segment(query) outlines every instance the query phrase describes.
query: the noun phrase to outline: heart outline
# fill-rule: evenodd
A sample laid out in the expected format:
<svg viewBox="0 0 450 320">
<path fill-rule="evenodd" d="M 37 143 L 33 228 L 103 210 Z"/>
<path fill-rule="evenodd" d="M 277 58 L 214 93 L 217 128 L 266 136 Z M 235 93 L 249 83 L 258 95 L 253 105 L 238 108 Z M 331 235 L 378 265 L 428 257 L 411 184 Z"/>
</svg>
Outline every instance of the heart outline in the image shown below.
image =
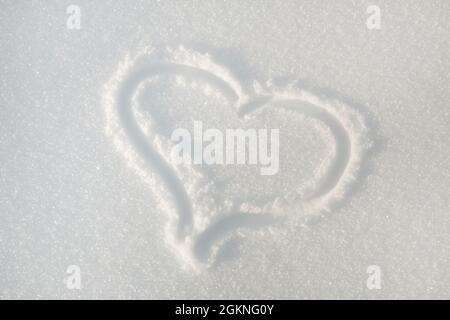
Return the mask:
<svg viewBox="0 0 450 320">
<path fill-rule="evenodd" d="M 319 216 L 331 210 L 332 205 L 342 200 L 349 186 L 355 181 L 365 154 L 371 147 L 368 130 L 363 117 L 348 105 L 336 99 L 325 99 L 303 89 L 299 89 L 292 85 L 279 89 L 269 80 L 265 89 L 256 81 L 252 89 L 245 88 L 227 68 L 215 62 L 211 55 L 180 47 L 159 51 L 150 47 L 145 48 L 135 56 L 128 55 L 105 86 L 103 102 L 106 112 L 107 134 L 113 137 L 117 149 L 123 153 L 128 160 L 128 164 L 156 190 L 157 174 L 164 185 L 163 189 L 169 190 L 173 201 L 163 201 L 162 209 L 170 214 L 166 230 L 168 241 L 185 262 L 197 269 L 210 264 L 226 234 L 241 227 L 272 224 L 300 207 L 307 217 Z M 157 136 L 151 145 L 148 141 L 150 129 L 144 127 L 134 119 L 135 100 L 136 92 L 145 80 L 165 74 L 172 74 L 194 76 L 217 88 L 230 102 L 239 116 L 245 117 L 260 109 L 275 103 L 293 103 L 306 102 L 310 105 L 307 114 L 313 115 L 327 125 L 340 146 L 336 147 L 336 160 L 330 170 L 331 174 L 320 174 L 323 181 L 308 198 L 294 192 L 267 204 L 255 212 L 251 203 L 233 204 L 224 209 L 227 213 L 222 220 L 215 221 L 203 230 L 194 230 L 193 221 L 193 204 L 182 181 L 177 174 L 176 168 L 170 165 L 170 160 L 157 152 L 154 145 L 158 143 Z M 148 164 L 156 170 L 148 171 Z"/>
</svg>

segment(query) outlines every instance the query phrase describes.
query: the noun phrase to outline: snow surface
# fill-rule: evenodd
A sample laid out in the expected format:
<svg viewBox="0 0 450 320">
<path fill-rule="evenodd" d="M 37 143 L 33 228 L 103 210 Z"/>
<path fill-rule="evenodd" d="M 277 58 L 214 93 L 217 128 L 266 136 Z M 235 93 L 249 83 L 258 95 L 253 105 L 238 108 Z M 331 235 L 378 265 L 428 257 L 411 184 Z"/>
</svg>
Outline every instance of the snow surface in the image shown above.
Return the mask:
<svg viewBox="0 0 450 320">
<path fill-rule="evenodd" d="M 450 105 L 449 40 L 450 3 L 444 0 L 426 1 L 164 1 L 1 1 L 0 6 L 0 298 L 187 298 L 338 298 L 450 298 Z M 175 127 L 192 128 L 193 120 L 202 120 L 209 128 L 280 128 L 280 172 L 273 176 L 261 176 L 253 166 L 176 166 L 170 163 L 170 134 Z M 81 7 L 81 30 L 66 29 L 67 8 L 71 3 Z M 70 264 L 80 266 L 82 289 L 71 290 L 64 284 Z M 366 7 L 374 4 L 381 8 L 381 30 L 368 30 Z M 381 290 L 367 289 L 368 266 L 377 265 L 383 270 Z"/>
</svg>

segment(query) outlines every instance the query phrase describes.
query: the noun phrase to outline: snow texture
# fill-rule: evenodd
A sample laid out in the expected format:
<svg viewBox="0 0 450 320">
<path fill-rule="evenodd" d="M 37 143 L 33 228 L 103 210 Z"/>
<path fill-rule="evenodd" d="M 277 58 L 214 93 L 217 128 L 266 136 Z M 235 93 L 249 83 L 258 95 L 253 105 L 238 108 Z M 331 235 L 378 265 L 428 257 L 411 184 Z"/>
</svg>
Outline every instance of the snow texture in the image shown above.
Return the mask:
<svg viewBox="0 0 450 320">
<path fill-rule="evenodd" d="M 79 1 L 0 1 L 0 23 L 0 299 L 90 298 L 209 299 L 231 298 L 288 299 L 323 298 L 342 299 L 450 298 L 450 125 L 449 44 L 450 4 L 446 1 L 299 1 Z M 177 128 L 192 129 L 193 121 L 202 121 L 207 128 L 280 128 L 280 170 L 273 176 L 260 176 L 258 166 L 176 164 L 171 163 L 171 133 Z M 73 264 L 81 269 L 81 289 L 72 290 L 66 286 L 67 268 Z M 368 267 L 375 265 L 382 271 L 381 289 L 371 290 L 366 286 Z M 367 28 L 369 5 L 380 7 L 381 30 Z M 80 8 L 81 29 L 67 28 L 70 4 Z"/>
</svg>

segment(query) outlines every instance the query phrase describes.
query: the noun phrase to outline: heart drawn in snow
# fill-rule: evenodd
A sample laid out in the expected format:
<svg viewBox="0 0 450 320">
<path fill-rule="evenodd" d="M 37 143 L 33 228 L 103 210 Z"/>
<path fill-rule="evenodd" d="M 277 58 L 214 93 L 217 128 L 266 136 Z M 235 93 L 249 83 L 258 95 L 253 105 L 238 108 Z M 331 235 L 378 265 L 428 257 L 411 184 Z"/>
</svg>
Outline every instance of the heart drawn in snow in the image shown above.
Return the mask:
<svg viewBox="0 0 450 320">
<path fill-rule="evenodd" d="M 367 128 L 361 115 L 342 101 L 320 97 L 308 91 L 292 85 L 277 87 L 270 80 L 264 86 L 255 81 L 250 88 L 246 88 L 226 67 L 216 63 L 210 55 L 181 47 L 158 50 L 147 48 L 133 57 L 128 55 L 105 87 L 103 100 L 107 121 L 107 132 L 113 139 L 115 145 L 138 175 L 148 183 L 159 198 L 159 206 L 168 214 L 168 222 L 165 230 L 168 242 L 188 265 L 198 268 L 211 264 L 221 244 L 238 229 L 269 227 L 299 216 L 305 218 L 316 217 L 331 210 L 332 206 L 343 200 L 349 187 L 356 178 L 365 154 L 371 145 Z M 284 122 L 293 121 L 295 114 L 314 119 L 332 138 L 331 155 L 316 168 L 314 176 L 288 191 L 284 190 L 276 196 L 259 198 L 246 195 L 245 185 L 232 186 L 238 195 L 223 195 L 217 188 L 218 183 L 205 167 L 185 164 L 172 164 L 169 152 L 174 144 L 161 130 L 166 124 L 164 119 L 158 117 L 161 107 L 146 112 L 142 110 L 140 98 L 149 85 L 160 83 L 165 78 L 191 88 L 200 86 L 205 94 L 220 96 L 232 114 L 224 117 L 239 123 L 236 127 L 261 117 L 262 110 L 277 112 L 284 110 L 291 112 Z M 295 127 L 300 128 L 302 123 L 298 122 Z M 280 135 L 280 146 L 284 142 Z"/>
</svg>

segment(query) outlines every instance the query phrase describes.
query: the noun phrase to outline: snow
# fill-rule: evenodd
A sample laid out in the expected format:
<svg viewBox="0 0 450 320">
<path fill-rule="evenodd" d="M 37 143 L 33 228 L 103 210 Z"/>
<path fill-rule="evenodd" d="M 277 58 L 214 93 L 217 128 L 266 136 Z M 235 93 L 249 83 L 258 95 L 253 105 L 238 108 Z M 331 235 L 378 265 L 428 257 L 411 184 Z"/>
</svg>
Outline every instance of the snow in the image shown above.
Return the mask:
<svg viewBox="0 0 450 320">
<path fill-rule="evenodd" d="M 370 30 L 366 25 L 368 1 L 132 1 L 76 1 L 2 1 L 0 13 L 0 298 L 81 298 L 233 299 L 377 298 L 448 298 L 450 293 L 450 197 L 449 44 L 450 5 L 445 1 L 376 1 L 381 13 L 381 30 Z M 280 171 L 272 176 L 260 176 L 258 167 L 247 165 L 174 165 L 170 162 L 171 132 L 176 128 L 192 128 L 193 121 L 203 121 L 208 128 L 280 128 Z M 67 9 L 72 3 L 81 9 L 81 30 L 67 29 Z M 379 291 L 367 288 L 368 266 L 380 266 L 382 283 Z M 65 283 L 71 264 L 81 269 L 81 290 L 70 290 Z"/>
</svg>

